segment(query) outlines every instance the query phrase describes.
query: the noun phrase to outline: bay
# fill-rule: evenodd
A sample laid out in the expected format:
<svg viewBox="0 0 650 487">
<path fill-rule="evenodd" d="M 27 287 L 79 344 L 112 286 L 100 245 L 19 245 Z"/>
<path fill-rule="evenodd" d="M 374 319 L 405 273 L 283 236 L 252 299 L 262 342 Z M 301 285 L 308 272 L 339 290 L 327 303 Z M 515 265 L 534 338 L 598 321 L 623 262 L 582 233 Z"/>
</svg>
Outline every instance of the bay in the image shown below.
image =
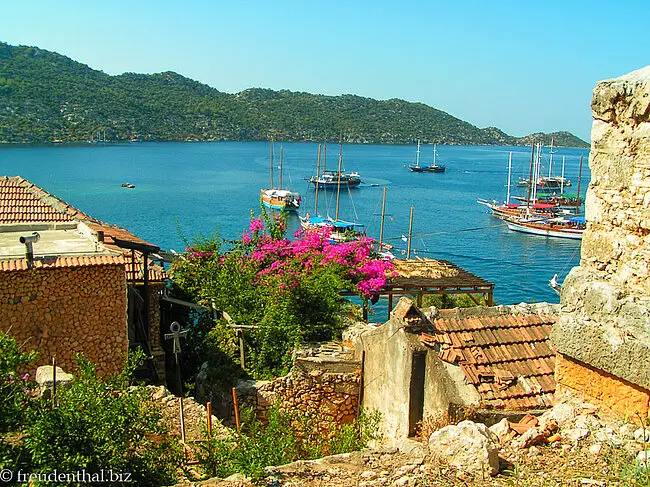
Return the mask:
<svg viewBox="0 0 650 487">
<path fill-rule="evenodd" d="M 410 207 L 414 208 L 413 249 L 415 256 L 445 259 L 495 284 L 495 299 L 500 304 L 547 301 L 558 302 L 558 296 L 547 284 L 556 272 L 561 280 L 580 260 L 580 242 L 513 233 L 476 202 L 477 198 L 503 200 L 506 194 L 508 154 L 513 151 L 513 181 L 519 176 L 528 177 L 530 147 L 438 146 L 438 162 L 447 166 L 445 173 L 413 173 L 406 167 L 415 161 L 415 146 L 343 145 L 343 163 L 345 169 L 360 172 L 363 182 L 359 188 L 341 191 L 340 218 L 365 223 L 370 237 L 379 238 L 382 187 L 387 187 L 387 206 L 384 233 L 385 240 L 394 245 L 398 256 L 407 248 L 401 237 L 408 233 Z M 224 239 L 236 239 L 247 226 L 251 211 L 259 213 L 259 189 L 269 185 L 269 146 L 262 142 L 206 142 L 202 143 L 143 143 L 67 146 L 6 146 L 0 148 L 0 174 L 21 176 L 96 218 L 126 228 L 140 237 L 165 249 L 183 250 L 186 242 L 200 234 L 209 235 L 217 230 Z M 276 143 L 276 164 L 279 147 L 284 149 L 284 185 L 303 195 L 302 213 L 314 212 L 314 190 L 303 180 L 315 172 L 317 157 L 317 143 Z M 554 153 L 553 174 L 560 175 L 562 156 L 566 158 L 565 175 L 574 182 L 569 192 L 576 192 L 580 155 L 585 157 L 582 181 L 582 194 L 589 183 L 588 150 L 560 148 Z M 320 192 L 319 213 L 334 215 L 336 191 Z M 339 147 L 332 143 L 328 146 L 327 167 L 336 169 Z M 432 146 L 422 146 L 421 163 L 430 163 L 433 158 Z M 289 223 L 291 232 L 299 227 L 297 216 L 291 216 Z M 122 182 L 134 183 L 135 189 L 120 188 Z M 548 171 L 548 151 L 545 151 L 544 170 Z"/>
</svg>

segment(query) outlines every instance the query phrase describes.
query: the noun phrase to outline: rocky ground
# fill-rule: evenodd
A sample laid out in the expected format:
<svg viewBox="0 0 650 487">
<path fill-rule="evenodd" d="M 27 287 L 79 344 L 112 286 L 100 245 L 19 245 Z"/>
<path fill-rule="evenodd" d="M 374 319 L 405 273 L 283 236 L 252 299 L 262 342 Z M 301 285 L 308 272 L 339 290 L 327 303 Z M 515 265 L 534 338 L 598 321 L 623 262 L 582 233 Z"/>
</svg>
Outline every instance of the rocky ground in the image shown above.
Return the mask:
<svg viewBox="0 0 650 487">
<path fill-rule="evenodd" d="M 258 484 L 270 486 L 304 487 L 437 486 L 443 487 L 506 486 L 650 486 L 650 481 L 644 461 L 650 440 L 650 431 L 640 427 L 641 421 L 626 423 L 602 414 L 592 405 L 566 398 L 539 418 L 526 418 L 516 425 L 504 421 L 487 430 L 483 425 L 467 422 L 446 428 L 432 435 L 428 444 L 411 442 L 400 450 L 369 450 L 334 456 L 312 461 L 302 461 L 268 469 L 269 476 Z M 224 479 L 212 479 L 188 485 L 231 487 L 248 487 L 256 484 L 238 475 Z"/>
</svg>

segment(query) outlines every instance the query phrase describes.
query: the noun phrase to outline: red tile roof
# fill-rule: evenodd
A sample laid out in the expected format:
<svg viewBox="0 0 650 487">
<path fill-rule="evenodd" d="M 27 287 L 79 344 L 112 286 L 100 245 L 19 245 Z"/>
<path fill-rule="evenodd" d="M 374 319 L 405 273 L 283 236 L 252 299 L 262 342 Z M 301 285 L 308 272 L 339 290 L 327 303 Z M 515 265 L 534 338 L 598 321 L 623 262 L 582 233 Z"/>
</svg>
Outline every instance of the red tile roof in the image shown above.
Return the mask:
<svg viewBox="0 0 650 487">
<path fill-rule="evenodd" d="M 120 248 L 115 242 L 114 238 L 128 241 L 136 244 L 153 245 L 122 228 L 102 222 L 93 218 L 30 182 L 19 176 L 9 177 L 3 175 L 0 179 L 0 224 L 22 223 L 83 221 L 94 231 L 101 230 L 104 234 L 104 247 L 122 252 L 126 263 L 127 281 L 143 281 L 143 267 L 142 253 L 135 250 L 135 263 L 133 263 L 131 250 Z M 153 264 L 149 264 L 149 281 L 162 281 L 167 277 L 163 268 Z M 75 258 L 60 259 L 60 264 L 54 267 L 60 267 L 64 265 L 75 265 Z M 0 270 L 4 270 L 8 264 L 3 264 Z M 24 260 L 23 265 L 27 266 Z M 11 264 L 17 266 L 20 264 Z"/>
<path fill-rule="evenodd" d="M 482 406 L 489 408 L 521 410 L 551 407 L 555 385 L 554 376 L 555 354 L 549 344 L 549 336 L 552 325 L 558 320 L 558 315 L 519 314 L 509 311 L 507 307 L 499 313 L 496 308 L 488 308 L 493 312 L 486 312 L 484 308 L 478 308 L 474 314 L 466 310 L 442 310 L 438 318 L 433 320 L 435 332 L 431 334 L 422 333 L 420 338 L 423 343 L 436 349 L 441 359 L 449 363 L 459 365 L 469 383 L 474 384 L 482 399 Z"/>
<path fill-rule="evenodd" d="M 125 265 L 124 257 L 121 255 L 114 256 L 110 255 L 98 255 L 96 256 L 62 257 L 58 257 L 39 259 L 35 259 L 33 268 L 37 269 L 50 268 L 79 267 L 96 266 Z M 12 260 L 0 260 L 0 271 L 6 271 L 27 270 L 28 268 L 26 259 L 14 259 Z"/>
<path fill-rule="evenodd" d="M 60 222 L 91 219 L 78 210 L 19 176 L 13 177 L 0 177 L 0 223 Z"/>
</svg>

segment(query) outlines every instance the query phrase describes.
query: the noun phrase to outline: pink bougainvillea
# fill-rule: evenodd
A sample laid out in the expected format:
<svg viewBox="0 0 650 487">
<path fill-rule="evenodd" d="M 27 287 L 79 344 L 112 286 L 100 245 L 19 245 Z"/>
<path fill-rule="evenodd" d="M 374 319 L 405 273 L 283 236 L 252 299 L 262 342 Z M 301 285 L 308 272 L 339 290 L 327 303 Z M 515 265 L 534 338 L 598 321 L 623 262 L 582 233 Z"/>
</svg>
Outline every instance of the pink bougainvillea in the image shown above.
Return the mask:
<svg viewBox="0 0 650 487">
<path fill-rule="evenodd" d="M 394 265 L 389 261 L 380 259 L 374 251 L 374 240 L 364 237 L 341 243 L 331 243 L 330 238 L 330 229 L 325 227 L 296 231 L 293 240 L 274 237 L 266 233 L 265 223 L 262 217 L 252 217 L 248 230 L 242 234 L 239 258 L 241 265 L 254 267 L 259 285 L 274 285 L 281 292 L 290 291 L 298 287 L 303 276 L 319 267 L 328 266 L 336 270 L 338 275 L 356 288 L 360 295 L 369 297 L 377 292 L 394 272 Z M 209 256 L 204 252 L 188 249 L 187 257 L 193 259 Z M 276 218 L 269 223 L 277 229 L 281 224 L 280 233 L 284 234 L 284 220 Z"/>
</svg>

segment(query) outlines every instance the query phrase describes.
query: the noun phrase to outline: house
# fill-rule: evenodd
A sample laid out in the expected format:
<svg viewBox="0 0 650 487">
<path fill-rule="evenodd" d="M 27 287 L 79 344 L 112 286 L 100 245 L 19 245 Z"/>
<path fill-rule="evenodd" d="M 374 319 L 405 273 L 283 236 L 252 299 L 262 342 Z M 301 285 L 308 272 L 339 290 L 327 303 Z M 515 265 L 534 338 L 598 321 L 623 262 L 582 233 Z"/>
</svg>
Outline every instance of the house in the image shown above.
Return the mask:
<svg viewBox="0 0 650 487">
<path fill-rule="evenodd" d="M 402 298 L 392 312 L 389 320 L 381 326 L 361 333 L 356 341 L 357 354 L 363 355 L 362 404 L 365 409 L 380 411 L 382 419 L 382 433 L 389 444 L 396 444 L 403 439 L 417 435 L 423 421 L 452 421 L 468 416 L 488 422 L 527 411 L 543 410 L 551 406 L 555 387 L 554 375 L 555 354 L 549 345 L 549 336 L 552 325 L 557 321 L 558 306 L 543 303 L 532 305 L 485 307 L 445 310 L 430 309 L 423 312 L 408 298 Z"/>
<path fill-rule="evenodd" d="M 152 360 L 148 361 L 152 380 L 162 380 L 164 376 L 164 353 L 160 345 L 158 292 L 164 285 L 166 277 L 164 269 L 151 263 L 150 256 L 160 249 L 124 229 L 96 220 L 21 177 L 0 177 L 0 329 L 7 331 L 27 346 L 39 351 L 38 364 L 50 363 L 56 355 L 57 364 L 66 369 L 74 369 L 74 353 L 84 353 L 96 364 L 100 373 L 113 373 L 122 369 L 128 348 L 141 347 Z"/>
</svg>

